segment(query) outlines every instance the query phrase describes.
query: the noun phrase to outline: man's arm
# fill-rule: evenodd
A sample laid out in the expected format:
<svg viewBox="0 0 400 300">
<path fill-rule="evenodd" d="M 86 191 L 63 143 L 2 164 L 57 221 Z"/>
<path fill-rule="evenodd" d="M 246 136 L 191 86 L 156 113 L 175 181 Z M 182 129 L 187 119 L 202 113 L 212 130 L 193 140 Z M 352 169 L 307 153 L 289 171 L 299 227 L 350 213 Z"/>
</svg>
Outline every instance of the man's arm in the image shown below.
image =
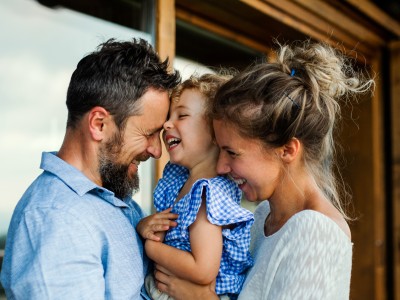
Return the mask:
<svg viewBox="0 0 400 300">
<path fill-rule="evenodd" d="M 104 271 L 101 259 L 101 246 L 92 238 L 92 234 L 80 220 L 69 214 L 53 208 L 47 208 L 27 212 L 22 217 L 19 223 L 12 228 L 12 235 L 9 241 L 10 245 L 6 249 L 6 258 L 4 262 L 3 278 L 7 295 L 10 299 L 75 299 L 81 298 L 88 299 L 103 299 L 105 292 Z"/>
</svg>

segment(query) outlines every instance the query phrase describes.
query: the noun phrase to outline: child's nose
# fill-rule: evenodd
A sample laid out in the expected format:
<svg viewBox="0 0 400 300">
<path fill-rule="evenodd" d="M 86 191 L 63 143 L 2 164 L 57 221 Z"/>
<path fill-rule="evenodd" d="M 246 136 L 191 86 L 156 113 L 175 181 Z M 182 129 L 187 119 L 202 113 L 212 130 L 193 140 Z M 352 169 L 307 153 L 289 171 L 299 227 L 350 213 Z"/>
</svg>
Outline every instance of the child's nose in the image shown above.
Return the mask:
<svg viewBox="0 0 400 300">
<path fill-rule="evenodd" d="M 163 128 L 166 130 L 170 130 L 169 129 L 173 128 L 173 123 L 169 120 L 168 120 L 163 124 Z"/>
</svg>

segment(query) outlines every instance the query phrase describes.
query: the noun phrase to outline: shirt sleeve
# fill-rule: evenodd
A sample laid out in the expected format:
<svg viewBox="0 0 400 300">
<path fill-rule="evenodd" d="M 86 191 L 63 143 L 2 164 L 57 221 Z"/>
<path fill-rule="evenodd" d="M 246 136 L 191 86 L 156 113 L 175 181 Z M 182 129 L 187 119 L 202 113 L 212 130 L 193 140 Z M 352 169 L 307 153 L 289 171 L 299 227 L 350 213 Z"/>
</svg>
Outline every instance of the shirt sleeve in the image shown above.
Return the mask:
<svg viewBox="0 0 400 300">
<path fill-rule="evenodd" d="M 16 229 L 15 240 L 11 242 L 11 250 L 13 254 L 11 258 L 11 265 L 13 269 L 12 276 L 9 281 L 11 295 L 6 295 L 11 299 L 105 299 L 105 282 L 103 276 L 104 271 L 102 265 L 101 248 L 95 242 L 91 233 L 82 221 L 72 215 L 55 209 L 43 209 L 26 212 Z"/>
<path fill-rule="evenodd" d="M 352 249 L 351 242 L 332 220 L 328 220 L 326 216 L 315 216 L 319 213 L 314 213 L 289 225 L 293 227 L 288 233 L 280 242 L 278 248 L 283 250 L 276 253 L 277 257 L 271 257 L 271 261 L 275 264 L 276 270 L 275 275 L 270 288 L 268 299 L 343 299 L 337 295 L 346 294 L 348 300 L 348 286 L 344 288 L 344 291 L 338 291 L 342 286 L 337 282 L 350 275 L 351 265 L 351 255 Z"/>
</svg>

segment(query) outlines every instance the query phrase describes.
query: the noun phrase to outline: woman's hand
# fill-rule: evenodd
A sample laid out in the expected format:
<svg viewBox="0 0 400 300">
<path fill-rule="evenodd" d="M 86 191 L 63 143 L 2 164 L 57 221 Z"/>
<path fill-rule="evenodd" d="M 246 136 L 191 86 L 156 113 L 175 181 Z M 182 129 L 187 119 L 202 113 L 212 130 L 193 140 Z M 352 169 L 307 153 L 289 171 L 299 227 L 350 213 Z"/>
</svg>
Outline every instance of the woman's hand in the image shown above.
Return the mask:
<svg viewBox="0 0 400 300">
<path fill-rule="evenodd" d="M 164 236 L 164 232 L 173 227 L 177 226 L 177 224 L 174 220 L 178 218 L 178 215 L 170 212 L 172 208 L 169 208 L 161 212 L 153 214 L 142 219 L 138 224 L 136 228 L 137 232 L 145 239 L 149 239 L 154 241 L 161 242 Z"/>
<path fill-rule="evenodd" d="M 198 300 L 208 300 L 219 299 L 215 292 L 215 279 L 212 284 L 206 285 L 199 285 L 179 278 L 170 273 L 168 270 L 159 265 L 156 265 L 155 275 L 156 283 L 157 288 L 161 291 L 167 294 L 177 300 L 197 299 Z"/>
</svg>

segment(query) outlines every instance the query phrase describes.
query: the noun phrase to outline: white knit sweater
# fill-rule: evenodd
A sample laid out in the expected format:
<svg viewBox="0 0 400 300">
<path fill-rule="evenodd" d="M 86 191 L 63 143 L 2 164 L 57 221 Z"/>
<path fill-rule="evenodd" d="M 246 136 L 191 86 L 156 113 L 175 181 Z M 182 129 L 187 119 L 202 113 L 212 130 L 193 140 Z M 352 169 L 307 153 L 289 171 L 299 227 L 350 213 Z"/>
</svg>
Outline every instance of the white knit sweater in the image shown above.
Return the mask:
<svg viewBox="0 0 400 300">
<path fill-rule="evenodd" d="M 240 295 L 239 300 L 270 300 L 286 299 L 290 300 L 299 299 L 334 300 L 349 299 L 350 280 L 352 259 L 352 243 L 347 236 L 333 220 L 318 212 L 310 210 L 301 211 L 289 219 L 279 231 L 268 237 L 264 236 L 264 222 L 270 211 L 268 201 L 263 201 L 257 208 L 255 214 L 255 222 L 252 227 L 251 250 L 255 262 L 254 266 L 249 272 Z"/>
</svg>

